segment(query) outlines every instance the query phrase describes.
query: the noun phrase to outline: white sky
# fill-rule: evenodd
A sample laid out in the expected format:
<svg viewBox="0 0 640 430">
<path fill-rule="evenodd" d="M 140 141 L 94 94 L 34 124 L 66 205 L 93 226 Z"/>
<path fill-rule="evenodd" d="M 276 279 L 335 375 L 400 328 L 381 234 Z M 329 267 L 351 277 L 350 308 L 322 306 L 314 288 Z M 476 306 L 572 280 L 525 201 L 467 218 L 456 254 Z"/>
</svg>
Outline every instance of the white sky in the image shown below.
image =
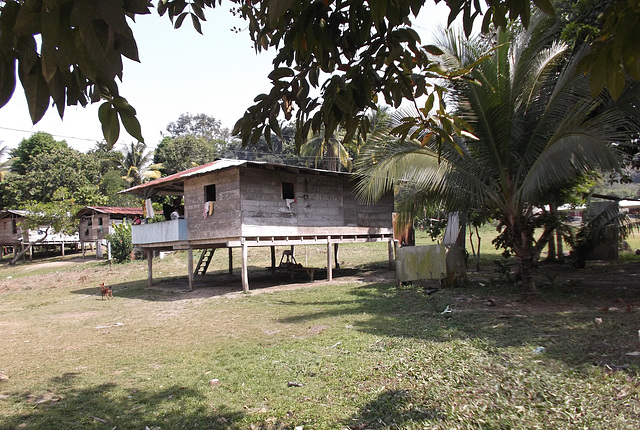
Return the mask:
<svg viewBox="0 0 640 430">
<path fill-rule="evenodd" d="M 275 51 L 255 53 L 246 31 L 238 34 L 231 31 L 233 26 L 245 28 L 245 22 L 232 16 L 228 10 L 229 4 L 223 3 L 222 7 L 204 10 L 208 20 L 203 23 L 203 37 L 193 29 L 190 19 L 186 19 L 180 29 L 173 29 L 167 16 L 159 17 L 155 11 L 150 15 L 140 16 L 130 24 L 136 38 L 141 62 L 137 63 L 125 59 L 123 81 L 119 86 L 121 94 L 136 108 L 145 141 L 150 149 L 156 147 L 170 122 L 176 121 L 182 113 L 203 113 L 221 121 L 224 127 L 231 129 L 257 95 L 270 90 L 268 76 Z M 64 140 L 71 146 L 82 151 L 93 148 L 103 137 L 97 113 L 100 103 L 89 105 L 85 108 L 73 106 L 66 108 L 63 121 L 59 118 L 56 107 L 50 107 L 41 121 L 32 126 L 22 88 L 18 82 L 12 100 L 0 110 L 0 146 L 14 148 L 24 139 L 39 131 L 50 133 L 58 140 Z M 437 24 L 446 24 L 448 9 L 443 1 L 437 6 L 426 9 L 413 26 L 422 36 L 425 44 Z M 122 127 L 117 148 L 134 140 Z"/>
</svg>

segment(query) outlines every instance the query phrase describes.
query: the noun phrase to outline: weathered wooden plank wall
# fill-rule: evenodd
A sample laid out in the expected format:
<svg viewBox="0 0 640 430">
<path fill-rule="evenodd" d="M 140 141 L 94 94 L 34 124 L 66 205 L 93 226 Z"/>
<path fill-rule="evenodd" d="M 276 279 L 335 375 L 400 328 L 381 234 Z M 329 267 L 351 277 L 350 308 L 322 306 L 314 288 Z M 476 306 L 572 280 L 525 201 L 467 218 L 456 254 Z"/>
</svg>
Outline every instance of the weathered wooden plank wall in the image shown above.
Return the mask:
<svg viewBox="0 0 640 430">
<path fill-rule="evenodd" d="M 91 241 L 100 240 L 106 237 L 110 232 L 110 228 L 111 222 L 109 214 L 94 214 L 92 215 L 87 215 L 82 217 L 79 224 L 79 237 L 81 241 Z M 100 224 L 100 220 L 102 220 L 102 224 Z"/>
<path fill-rule="evenodd" d="M 352 192 L 352 184 L 348 176 L 342 175 L 322 174 L 253 167 L 247 167 L 214 172 L 185 181 L 184 190 L 185 216 L 189 219 L 188 240 L 249 236 L 285 236 L 349 234 L 349 228 L 353 229 L 352 233 L 375 232 L 380 229 L 392 229 L 393 196 L 388 195 L 372 206 L 359 204 Z M 204 187 L 212 184 L 216 185 L 216 198 L 213 215 L 203 217 Z M 295 202 L 283 198 L 283 183 L 293 183 Z"/>
<path fill-rule="evenodd" d="M 13 234 L 13 215 L 9 215 L 4 218 L 0 219 L 0 244 L 12 244 L 18 240 L 22 237 L 22 232 L 21 228 L 17 225 L 17 232 Z M 19 222 L 17 219 L 15 223 Z"/>
<path fill-rule="evenodd" d="M 188 220 L 188 239 L 193 240 L 224 237 L 236 237 L 240 235 L 241 229 L 239 173 L 237 169 L 230 169 L 186 180 L 184 186 L 184 196 L 185 216 Z M 203 216 L 205 199 L 205 186 L 214 184 L 216 188 L 216 199 L 214 203 L 214 211 L 212 215 Z"/>
</svg>

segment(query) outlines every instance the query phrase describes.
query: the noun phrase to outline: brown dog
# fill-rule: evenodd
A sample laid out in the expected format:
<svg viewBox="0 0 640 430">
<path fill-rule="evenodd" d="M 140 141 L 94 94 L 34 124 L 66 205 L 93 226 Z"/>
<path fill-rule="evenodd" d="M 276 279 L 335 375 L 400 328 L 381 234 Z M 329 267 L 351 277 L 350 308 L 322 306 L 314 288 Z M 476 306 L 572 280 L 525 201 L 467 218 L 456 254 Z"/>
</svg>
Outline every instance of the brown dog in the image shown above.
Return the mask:
<svg viewBox="0 0 640 430">
<path fill-rule="evenodd" d="M 113 298 L 112 289 L 109 287 L 105 287 L 105 286 L 104 282 L 100 284 L 102 297 L 102 299 L 103 301 L 106 295 L 107 299 L 108 300 L 111 298 Z"/>
</svg>

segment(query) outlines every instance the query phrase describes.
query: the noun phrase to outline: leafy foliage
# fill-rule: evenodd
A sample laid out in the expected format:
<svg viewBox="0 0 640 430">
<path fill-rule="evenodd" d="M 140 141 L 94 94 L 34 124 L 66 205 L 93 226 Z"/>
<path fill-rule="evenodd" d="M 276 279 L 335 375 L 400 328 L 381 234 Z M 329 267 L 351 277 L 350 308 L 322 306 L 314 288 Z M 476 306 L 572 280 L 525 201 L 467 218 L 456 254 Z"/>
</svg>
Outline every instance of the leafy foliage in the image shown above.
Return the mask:
<svg viewBox="0 0 640 430">
<path fill-rule="evenodd" d="M 43 226 L 48 226 L 45 232 L 45 236 L 39 240 L 45 240 L 47 235 L 53 232 L 58 233 L 73 234 L 76 230 L 77 226 L 74 216 L 79 208 L 74 199 L 70 197 L 68 192 L 65 188 L 60 188 L 55 192 L 50 201 L 46 202 L 34 201 L 30 201 L 23 205 L 22 209 L 26 211 L 25 219 L 23 220 L 21 225 L 24 230 L 37 229 Z"/>
<path fill-rule="evenodd" d="M 129 207 L 140 206 L 140 200 L 128 194 L 118 194 L 118 192 L 128 188 L 129 184 L 121 175 L 120 171 L 110 170 L 103 175 L 99 187 L 100 193 L 108 199 L 107 205 L 119 207 Z"/>
<path fill-rule="evenodd" d="M 307 136 L 324 130 L 326 141 L 341 125 L 347 142 L 357 134 L 365 136 L 371 126 L 364 110 L 375 107 L 380 94 L 390 106 L 398 107 L 404 99 L 413 101 L 423 95 L 441 95 L 441 88 L 429 82 L 431 78 L 459 78 L 465 71 L 445 70 L 430 57 L 439 53 L 437 48 L 421 45 L 418 35 L 410 26 L 410 20 L 424 8 L 427 0 L 400 0 L 390 3 L 386 0 L 346 0 L 303 2 L 289 0 L 233 1 L 237 6 L 231 11 L 247 20 L 249 32 L 257 50 L 273 48 L 278 50 L 271 73 L 272 91 L 256 96 L 256 102 L 236 125 L 233 131 L 241 133 L 244 144 L 256 144 L 262 135 L 270 146 L 272 134 L 280 136 L 279 117 L 282 113 L 288 121 L 296 108 L 297 133 L 295 141 L 298 147 Z M 0 2 L 0 107 L 6 105 L 15 91 L 18 76 L 26 95 L 29 112 L 34 123 L 41 119 L 52 101 L 62 118 L 65 106 L 84 105 L 102 100 L 99 117 L 107 144 L 112 145 L 119 139 L 121 126 L 140 143 L 144 141 L 134 108 L 119 93 L 116 78 L 122 79 L 123 57 L 139 62 L 137 45 L 127 19 L 151 12 L 152 3 L 147 0 L 104 0 L 97 2 L 78 0 L 43 2 L 39 0 L 6 0 Z M 609 0 L 600 31 L 582 68 L 592 74 L 591 87 L 594 94 L 606 86 L 615 98 L 623 91 L 625 73 L 639 77 L 637 24 L 639 15 L 638 0 L 622 1 Z M 518 19 L 527 28 L 531 18 L 531 0 L 436 0 L 445 2 L 450 8 L 449 24 L 461 14 L 465 34 L 470 35 L 475 20 L 482 17 L 482 29 L 487 32 L 491 26 L 505 28 L 509 20 Z M 156 12 L 168 17 L 177 29 L 188 17 L 197 32 L 202 32 L 200 21 L 205 20 L 204 10 L 221 4 L 221 0 L 159 0 Z M 456 131 L 455 120 L 443 109 L 434 114 L 435 120 L 426 122 L 442 140 L 452 143 L 446 136 Z M 548 14 L 555 13 L 551 0 L 533 0 L 533 4 Z M 310 96 L 315 88 L 321 96 Z"/>
<path fill-rule="evenodd" d="M 11 150 L 11 156 L 13 159 L 11 167 L 13 172 L 21 175 L 25 174 L 30 164 L 37 161 L 37 159 L 40 155 L 44 155 L 56 149 L 63 148 L 67 148 L 66 142 L 62 141 L 56 141 L 51 134 L 41 132 L 36 132 L 27 139 L 23 139 L 16 149 Z"/>
<path fill-rule="evenodd" d="M 0 146 L 0 181 L 1 183 L 9 172 L 12 161 L 11 159 L 5 160 L 2 159 L 6 156 L 4 155 L 9 153 L 9 151 L 8 147 L 3 145 L 4 146 Z"/>
<path fill-rule="evenodd" d="M 626 239 L 632 232 L 640 230 L 640 222 L 633 220 L 626 213 L 619 211 L 619 206 L 617 202 L 611 202 L 598 213 L 589 217 L 582 227 L 568 237 L 570 243 L 573 249 L 572 254 L 574 265 L 579 268 L 584 267 L 588 257 L 602 241 L 604 239 L 608 239 L 617 247 L 619 241 Z"/>
<path fill-rule="evenodd" d="M 149 0 L 105 0 L 98 2 L 89 2 L 81 0 L 46 2 L 35 0 L 7 0 L 0 3 L 0 106 L 4 106 L 12 97 L 16 84 L 16 72 L 25 91 L 29 112 L 33 123 L 37 123 L 44 115 L 52 100 L 62 118 L 66 106 L 77 105 L 85 106 L 90 102 L 104 101 L 98 112 L 106 140 L 112 146 L 118 138 L 121 121 L 128 133 L 143 142 L 135 110 L 119 93 L 115 78 L 122 79 L 122 56 L 139 62 L 137 46 L 126 18 L 140 14 L 149 14 Z"/>
<path fill-rule="evenodd" d="M 121 222 L 123 223 L 113 225 L 114 232 L 108 235 L 107 238 L 111 245 L 112 258 L 117 263 L 124 263 L 130 261 L 133 248 L 131 233 L 131 228 L 130 224 L 126 222 Z"/>
<path fill-rule="evenodd" d="M 230 137 L 230 131 L 226 128 L 222 127 L 221 121 L 211 116 L 202 113 L 196 114 L 185 113 L 180 115 L 176 121 L 169 124 L 166 129 L 171 138 L 175 138 L 188 135 L 191 135 L 202 138 L 207 142 L 222 141 L 227 141 Z"/>
<path fill-rule="evenodd" d="M 431 58 L 440 52 L 434 47 L 422 47 L 418 35 L 408 24 L 409 17 L 418 13 L 424 2 L 418 1 L 398 1 L 389 9 L 386 1 L 371 1 L 367 3 L 352 1 L 331 2 L 290 2 L 276 5 L 271 2 L 242 3 L 237 12 L 249 21 L 249 31 L 258 50 L 277 47 L 278 53 L 274 60 L 274 69 L 269 76 L 272 82 L 272 92 L 255 97 L 256 104 L 248 109 L 244 116 L 235 126 L 234 133 L 241 133 L 244 143 L 255 143 L 262 134 L 269 144 L 271 133 L 280 134 L 278 119 L 280 114 L 290 120 L 296 107 L 296 146 L 300 145 L 311 134 L 323 133 L 326 143 L 340 126 L 343 131 L 343 142 L 348 142 L 357 134 L 365 137 L 371 124 L 366 112 L 377 107 L 378 93 L 390 106 L 397 107 L 406 99 L 413 100 L 440 89 L 429 81 L 429 78 L 456 77 Z M 437 115 L 454 121 L 443 108 Z M 311 95 L 318 88 L 320 95 L 316 97 Z M 456 71 L 457 75 L 462 75 L 464 71 Z M 319 80 L 326 77 L 324 84 Z"/>
<path fill-rule="evenodd" d="M 594 97 L 607 87 L 613 98 L 618 98 L 624 93 L 626 76 L 630 75 L 636 80 L 640 80 L 640 63 L 638 53 L 640 45 L 640 35 L 637 30 L 640 25 L 640 1 L 636 0 L 624 1 L 617 1 L 611 0 L 607 2 L 607 7 L 598 20 L 599 31 L 598 35 L 591 44 L 592 50 L 586 55 L 581 64 L 581 69 L 589 74 L 591 92 Z"/>
<path fill-rule="evenodd" d="M 547 21 L 553 18 L 534 17 L 528 30 L 514 28 L 496 33 L 495 39 L 482 37 L 466 40 L 450 31 L 443 35 L 441 44 L 445 61 L 465 67 L 491 51 L 484 61 L 473 66 L 472 77 L 483 85 L 461 80 L 447 84 L 448 93 L 456 100 L 457 115 L 467 121 L 474 130 L 475 139 L 457 140 L 457 146 L 439 146 L 435 138 L 426 131 L 403 143 L 387 133 L 370 140 L 372 144 L 359 161 L 360 195 L 373 200 L 396 185 L 404 189 L 399 204 L 404 212 L 414 211 L 424 203 L 438 204 L 450 211 L 473 211 L 495 215 L 504 230 L 504 245 L 515 253 L 524 288 L 534 288 L 529 279 L 529 269 L 536 253 L 533 232 L 542 221 L 534 208 L 537 203 L 545 203 L 548 191 L 573 185 L 575 180 L 597 169 L 617 169 L 621 160 L 611 142 L 623 142 L 636 132 L 640 121 L 638 102 L 639 86 L 637 82 L 629 82 L 625 93 L 615 101 L 604 92 L 592 99 L 588 79 L 574 72 L 585 51 L 569 57 L 566 46 L 551 42 L 557 35 L 557 29 Z"/>
<path fill-rule="evenodd" d="M 142 142 L 131 142 L 128 146 L 124 144 L 122 165 L 124 173 L 123 178 L 133 186 L 141 184 L 145 178 L 145 170 L 151 159 L 151 155 L 146 151 L 147 145 Z"/>
<path fill-rule="evenodd" d="M 50 134 L 42 133 L 35 133 L 31 138 L 23 140 L 19 146 L 11 152 L 16 156 L 16 163 L 12 164 L 12 168 L 16 170 L 16 174 L 8 176 L 2 184 L 2 205 L 15 207 L 30 201 L 51 202 L 56 191 L 64 188 L 75 199 L 78 204 L 88 204 L 105 203 L 106 199 L 99 195 L 98 187 L 100 172 L 98 161 L 90 155 L 82 153 L 67 146 L 64 141 L 60 142 L 55 141 Z"/>
<path fill-rule="evenodd" d="M 349 171 L 352 169 L 352 161 L 346 148 L 341 142 L 340 134 L 342 134 L 338 129 L 337 133 L 326 139 L 325 134 L 321 132 L 307 140 L 302 146 L 300 151 L 302 156 L 313 161 L 313 163 L 307 163 L 313 165 L 314 168 L 322 168 L 332 171 L 340 171 L 341 167 Z"/>
<path fill-rule="evenodd" d="M 215 147 L 209 142 L 202 137 L 191 134 L 187 134 L 174 138 L 165 137 L 154 152 L 153 163 L 162 165 L 161 170 L 164 175 L 170 175 L 186 169 L 206 163 L 214 160 L 217 154 Z"/>
<path fill-rule="evenodd" d="M 236 158 L 245 160 L 270 162 L 290 165 L 305 166 L 305 159 L 301 157 L 294 143 L 294 137 L 296 133 L 296 128 L 289 123 L 284 123 L 280 125 L 282 132 L 281 136 L 277 136 L 272 133 L 270 144 L 262 136 L 255 145 L 243 146 L 240 139 L 232 139 L 221 152 L 219 156 L 230 158 Z"/>
</svg>

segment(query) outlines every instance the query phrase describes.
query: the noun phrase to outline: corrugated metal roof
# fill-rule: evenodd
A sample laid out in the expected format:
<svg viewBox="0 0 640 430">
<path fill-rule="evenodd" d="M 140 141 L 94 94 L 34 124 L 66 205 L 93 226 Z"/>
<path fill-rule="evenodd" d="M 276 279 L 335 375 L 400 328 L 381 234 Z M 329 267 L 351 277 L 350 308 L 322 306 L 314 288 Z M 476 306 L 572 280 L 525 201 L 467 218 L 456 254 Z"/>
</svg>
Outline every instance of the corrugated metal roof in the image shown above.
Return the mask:
<svg viewBox="0 0 640 430">
<path fill-rule="evenodd" d="M 16 210 L 9 209 L 1 211 L 0 212 L 0 218 L 3 218 L 8 216 L 12 214 L 15 215 L 21 216 L 25 216 L 27 212 L 24 210 Z"/>
<path fill-rule="evenodd" d="M 171 188 L 171 185 L 182 182 L 186 177 L 191 177 L 210 172 L 240 165 L 247 162 L 243 160 L 238 160 L 220 159 L 209 163 L 191 168 L 174 174 L 151 181 L 145 183 L 119 192 L 120 193 L 128 193 L 136 195 L 141 195 L 145 194 L 145 191 L 160 188 Z M 181 186 L 180 189 L 176 189 L 175 191 L 181 191 Z"/>
<path fill-rule="evenodd" d="M 77 216 L 81 216 L 87 213 L 94 211 L 98 213 L 114 215 L 143 215 L 143 209 L 140 207 L 96 207 L 88 206 L 83 208 L 77 212 Z"/>
<path fill-rule="evenodd" d="M 300 167 L 274 163 L 270 163 L 259 161 L 253 161 L 230 159 L 218 159 L 212 162 L 185 170 L 181 172 L 151 181 L 119 192 L 120 193 L 127 193 L 145 197 L 153 195 L 152 190 L 161 190 L 163 194 L 172 195 L 177 195 L 182 194 L 183 190 L 182 183 L 185 179 L 216 171 L 218 171 L 233 167 L 250 165 L 264 167 L 271 167 L 285 169 L 294 169 L 298 171 L 320 172 L 328 174 L 334 174 L 343 175 L 349 173 L 343 172 L 334 172 L 323 170 Z"/>
</svg>

